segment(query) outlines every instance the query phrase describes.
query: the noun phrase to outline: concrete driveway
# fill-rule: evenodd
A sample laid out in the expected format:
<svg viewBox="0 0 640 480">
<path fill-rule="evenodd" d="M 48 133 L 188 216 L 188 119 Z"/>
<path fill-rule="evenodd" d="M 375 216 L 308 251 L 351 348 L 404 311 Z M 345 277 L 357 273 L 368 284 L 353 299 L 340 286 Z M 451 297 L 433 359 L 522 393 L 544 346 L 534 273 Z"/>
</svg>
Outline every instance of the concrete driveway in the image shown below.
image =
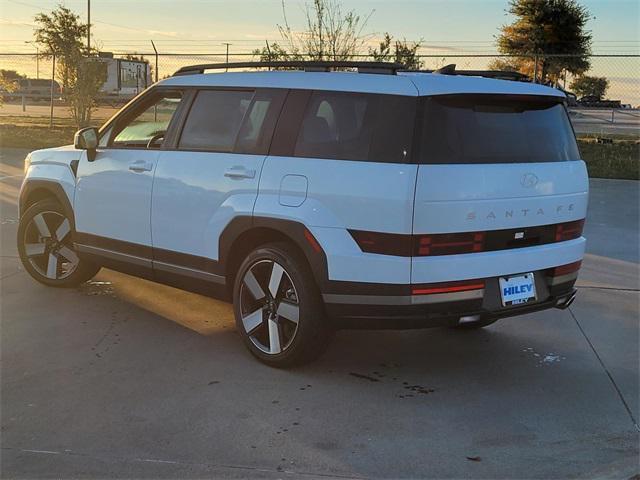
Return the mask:
<svg viewBox="0 0 640 480">
<path fill-rule="evenodd" d="M 16 202 L 25 151 L 0 151 L 1 251 L 1 473 L 3 477 L 279 477 L 598 478 L 628 478 L 639 472 L 639 276 L 638 227 L 639 182 L 593 179 L 588 226 L 589 250 L 579 282 L 579 297 L 569 311 L 555 310 L 504 320 L 483 331 L 461 332 L 444 329 L 405 331 L 341 331 L 320 361 L 300 369 L 280 372 L 260 364 L 249 355 L 236 334 L 229 307 L 212 300 L 103 269 L 95 280 L 76 290 L 56 290 L 36 284 L 21 268 L 14 243 L 18 218 Z"/>
</svg>

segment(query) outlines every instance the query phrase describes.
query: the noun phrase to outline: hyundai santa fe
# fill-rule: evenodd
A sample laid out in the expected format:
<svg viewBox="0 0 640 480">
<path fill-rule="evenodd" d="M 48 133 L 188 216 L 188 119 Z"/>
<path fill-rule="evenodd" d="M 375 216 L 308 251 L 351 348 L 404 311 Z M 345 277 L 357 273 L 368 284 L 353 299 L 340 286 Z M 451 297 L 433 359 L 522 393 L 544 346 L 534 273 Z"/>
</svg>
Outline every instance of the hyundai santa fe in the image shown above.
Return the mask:
<svg viewBox="0 0 640 480">
<path fill-rule="evenodd" d="M 485 327 L 500 318 L 551 308 L 566 308 L 575 298 L 574 286 L 586 245 L 582 233 L 588 198 L 588 178 L 565 107 L 566 96 L 558 90 L 530 83 L 494 79 L 448 71 L 429 73 L 403 71 L 395 64 L 289 64 L 290 70 L 204 73 L 217 65 L 186 67 L 137 96 L 102 127 L 79 130 L 72 146 L 34 151 L 27 156 L 20 198 L 19 253 L 26 270 L 35 280 L 54 287 L 73 287 L 93 277 L 101 266 L 232 302 L 238 330 L 251 353 L 266 364 L 283 367 L 311 360 L 322 351 L 335 328 Z"/>
</svg>

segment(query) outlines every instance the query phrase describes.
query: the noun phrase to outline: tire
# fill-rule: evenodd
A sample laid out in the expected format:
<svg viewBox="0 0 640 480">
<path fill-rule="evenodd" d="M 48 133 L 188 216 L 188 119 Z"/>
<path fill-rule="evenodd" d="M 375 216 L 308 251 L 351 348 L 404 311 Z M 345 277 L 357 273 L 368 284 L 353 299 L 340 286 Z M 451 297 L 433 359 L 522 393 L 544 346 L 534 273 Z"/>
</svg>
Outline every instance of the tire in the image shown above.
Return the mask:
<svg viewBox="0 0 640 480">
<path fill-rule="evenodd" d="M 320 294 L 310 269 L 303 256 L 288 243 L 274 243 L 262 246 L 251 252 L 240 266 L 234 283 L 233 296 L 234 310 L 237 328 L 250 352 L 262 362 L 272 367 L 283 368 L 307 363 L 318 357 L 325 349 L 331 336 L 331 328 L 326 320 Z"/>
<path fill-rule="evenodd" d="M 57 287 L 74 287 L 94 277 L 101 268 L 96 265 L 78 257 L 73 241 L 72 223 L 62 207 L 56 200 L 48 199 L 38 202 L 26 210 L 20 220 L 17 237 L 17 245 L 21 261 L 26 270 L 35 280 L 48 286 Z"/>
<path fill-rule="evenodd" d="M 459 330 L 474 330 L 486 327 L 493 324 L 499 320 L 498 318 L 489 318 L 487 319 L 482 319 L 475 321 L 467 322 L 456 325 L 451 328 Z"/>
</svg>

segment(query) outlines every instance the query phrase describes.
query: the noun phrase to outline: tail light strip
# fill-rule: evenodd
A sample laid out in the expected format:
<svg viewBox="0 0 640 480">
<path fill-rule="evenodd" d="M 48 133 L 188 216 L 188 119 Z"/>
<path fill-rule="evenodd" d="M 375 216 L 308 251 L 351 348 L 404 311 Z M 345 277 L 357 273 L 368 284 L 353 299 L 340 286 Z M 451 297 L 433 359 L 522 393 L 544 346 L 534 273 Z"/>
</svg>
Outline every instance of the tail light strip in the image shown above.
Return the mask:
<svg viewBox="0 0 640 480">
<path fill-rule="evenodd" d="M 450 282 L 418 285 L 412 285 L 412 295 L 427 295 L 448 293 L 461 292 L 484 289 L 485 285 L 484 279 L 477 280 L 470 280 Z"/>
<path fill-rule="evenodd" d="M 417 257 L 462 254 L 489 251 L 503 250 L 570 240 L 581 237 L 584 224 L 584 219 L 576 221 L 533 227 L 525 227 L 517 229 L 437 234 L 404 234 L 351 230 L 349 232 L 363 252 L 406 257 L 413 256 Z"/>
</svg>

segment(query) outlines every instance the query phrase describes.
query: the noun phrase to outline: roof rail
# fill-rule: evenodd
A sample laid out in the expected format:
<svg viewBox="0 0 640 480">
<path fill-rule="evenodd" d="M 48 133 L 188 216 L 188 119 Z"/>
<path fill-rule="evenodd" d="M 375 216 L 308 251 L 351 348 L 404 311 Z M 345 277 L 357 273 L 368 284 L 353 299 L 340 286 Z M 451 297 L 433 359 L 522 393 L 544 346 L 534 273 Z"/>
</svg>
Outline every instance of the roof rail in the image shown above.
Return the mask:
<svg viewBox="0 0 640 480">
<path fill-rule="evenodd" d="M 525 74 L 515 71 L 489 70 L 456 70 L 456 64 L 449 64 L 436 70 L 431 71 L 427 70 L 418 70 L 421 72 L 448 75 L 477 76 L 489 78 L 518 81 L 530 81 L 530 78 Z"/>
<path fill-rule="evenodd" d="M 357 69 L 358 73 L 396 74 L 396 72 L 405 68 L 402 64 L 387 62 L 340 61 L 270 61 L 266 62 L 243 62 L 203 64 L 187 66 L 181 68 L 173 74 L 175 76 L 205 73 L 204 70 L 216 70 L 225 69 L 254 68 L 297 69 L 309 72 L 328 72 L 336 69 L 345 68 L 350 68 Z"/>
</svg>

